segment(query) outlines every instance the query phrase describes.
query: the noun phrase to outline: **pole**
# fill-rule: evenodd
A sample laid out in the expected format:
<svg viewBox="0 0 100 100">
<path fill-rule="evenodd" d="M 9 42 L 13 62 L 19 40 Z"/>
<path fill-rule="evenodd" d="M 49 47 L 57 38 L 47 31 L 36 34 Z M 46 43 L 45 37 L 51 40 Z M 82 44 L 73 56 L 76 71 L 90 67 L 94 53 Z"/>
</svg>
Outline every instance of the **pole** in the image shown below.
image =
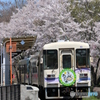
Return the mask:
<svg viewBox="0 0 100 100">
<path fill-rule="evenodd" d="M 5 42 L 3 46 L 2 47 L 3 52 L 2 50 L 3 55 L 3 59 L 2 70 L 3 74 L 2 75 L 3 79 L 2 77 L 2 85 L 5 86 L 5 83 L 6 79 L 5 81 L 6 75 L 5 76 L 6 72 L 5 74 L 6 66 L 6 57 L 5 46 Z"/>
<path fill-rule="evenodd" d="M 1 46 L 1 87 L 2 85 L 2 75 L 3 77 L 2 68 L 2 43 Z"/>
<path fill-rule="evenodd" d="M 12 84 L 12 42 L 10 37 L 10 84 Z"/>
</svg>

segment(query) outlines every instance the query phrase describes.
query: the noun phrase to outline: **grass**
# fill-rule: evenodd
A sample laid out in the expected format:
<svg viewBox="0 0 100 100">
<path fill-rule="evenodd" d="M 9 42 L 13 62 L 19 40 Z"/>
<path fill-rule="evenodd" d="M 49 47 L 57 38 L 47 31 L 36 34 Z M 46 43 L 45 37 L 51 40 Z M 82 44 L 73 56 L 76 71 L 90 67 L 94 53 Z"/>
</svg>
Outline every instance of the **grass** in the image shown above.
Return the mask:
<svg viewBox="0 0 100 100">
<path fill-rule="evenodd" d="M 100 99 L 95 98 L 97 97 L 92 96 L 89 98 L 84 98 L 81 100 L 100 100 Z"/>
</svg>

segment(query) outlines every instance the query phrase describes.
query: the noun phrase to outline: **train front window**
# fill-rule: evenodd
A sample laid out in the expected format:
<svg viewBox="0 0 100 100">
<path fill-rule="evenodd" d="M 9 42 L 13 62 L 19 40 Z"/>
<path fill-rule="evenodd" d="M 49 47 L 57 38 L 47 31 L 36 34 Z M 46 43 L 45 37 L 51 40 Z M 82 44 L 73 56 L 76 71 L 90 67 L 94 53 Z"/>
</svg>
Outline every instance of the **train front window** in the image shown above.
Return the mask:
<svg viewBox="0 0 100 100">
<path fill-rule="evenodd" d="M 89 64 L 89 49 L 77 49 L 76 52 L 76 67 L 79 68 L 83 68 L 90 67 Z"/>
<path fill-rule="evenodd" d="M 44 50 L 43 53 L 43 61 L 44 69 L 57 69 L 58 67 L 58 61 L 57 50 Z"/>
<path fill-rule="evenodd" d="M 63 68 L 71 68 L 71 55 L 63 55 Z"/>
</svg>

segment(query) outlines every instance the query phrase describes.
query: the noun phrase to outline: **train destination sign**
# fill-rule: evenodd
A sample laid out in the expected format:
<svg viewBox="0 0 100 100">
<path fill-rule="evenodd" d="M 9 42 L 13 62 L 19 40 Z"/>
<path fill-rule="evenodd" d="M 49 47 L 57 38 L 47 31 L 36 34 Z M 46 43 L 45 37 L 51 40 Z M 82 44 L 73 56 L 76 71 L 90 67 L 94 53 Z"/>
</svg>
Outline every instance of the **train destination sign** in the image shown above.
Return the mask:
<svg viewBox="0 0 100 100">
<path fill-rule="evenodd" d="M 65 69 L 61 71 L 59 75 L 59 80 L 62 85 L 66 86 L 70 86 L 74 84 L 76 80 L 76 75 L 74 71 L 70 69 Z"/>
</svg>

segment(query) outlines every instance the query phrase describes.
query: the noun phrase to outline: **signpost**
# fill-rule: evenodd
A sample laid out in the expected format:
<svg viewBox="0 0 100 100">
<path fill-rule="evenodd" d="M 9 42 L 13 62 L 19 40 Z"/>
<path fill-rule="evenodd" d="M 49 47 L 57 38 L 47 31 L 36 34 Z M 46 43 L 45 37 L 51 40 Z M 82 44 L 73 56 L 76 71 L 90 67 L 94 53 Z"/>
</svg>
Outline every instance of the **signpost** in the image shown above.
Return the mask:
<svg viewBox="0 0 100 100">
<path fill-rule="evenodd" d="M 12 84 L 12 52 L 16 52 L 16 42 L 12 42 L 12 39 L 10 37 L 10 44 L 9 42 L 7 43 L 6 44 L 6 52 L 9 53 L 10 51 L 10 84 Z"/>
</svg>

